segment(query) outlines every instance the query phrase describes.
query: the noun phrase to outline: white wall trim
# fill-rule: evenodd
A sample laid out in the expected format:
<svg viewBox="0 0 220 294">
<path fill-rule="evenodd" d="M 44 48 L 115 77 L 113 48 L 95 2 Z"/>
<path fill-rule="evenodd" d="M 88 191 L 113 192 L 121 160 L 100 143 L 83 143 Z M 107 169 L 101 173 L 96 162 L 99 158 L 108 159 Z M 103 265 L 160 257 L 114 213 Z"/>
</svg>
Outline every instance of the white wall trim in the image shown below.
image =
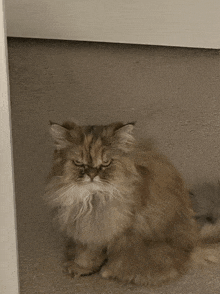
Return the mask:
<svg viewBox="0 0 220 294">
<path fill-rule="evenodd" d="M 0 0 L 0 108 L 1 112 L 0 119 L 0 155 L 1 159 L 0 170 L 0 187 L 1 191 L 0 196 L 0 266 L 0 293 L 18 294 L 18 289 L 17 248 L 15 218 L 14 188 L 13 181 L 12 155 L 10 119 L 9 95 L 8 84 L 7 67 L 6 38 L 4 28 L 3 0 Z"/>
<path fill-rule="evenodd" d="M 55 39 L 61 39 L 89 41 L 144 44 L 192 47 L 213 48 L 220 48 L 220 0 L 147 0 L 137 0 L 133 1 L 123 0 L 16 0 L 7 0 L 6 5 L 8 36 Z"/>
</svg>

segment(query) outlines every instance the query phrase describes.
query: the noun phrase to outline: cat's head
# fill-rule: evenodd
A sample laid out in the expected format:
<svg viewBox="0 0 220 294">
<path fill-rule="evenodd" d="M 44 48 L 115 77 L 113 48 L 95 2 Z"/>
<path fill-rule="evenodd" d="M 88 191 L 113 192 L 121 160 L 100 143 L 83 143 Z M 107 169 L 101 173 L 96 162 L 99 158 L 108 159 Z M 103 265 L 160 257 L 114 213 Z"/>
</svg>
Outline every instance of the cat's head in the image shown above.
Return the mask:
<svg viewBox="0 0 220 294">
<path fill-rule="evenodd" d="M 54 167 L 55 175 L 64 177 L 68 181 L 73 181 L 81 184 L 95 182 L 109 182 L 117 177 L 120 182 L 120 177 L 126 177 L 126 175 L 132 167 L 129 167 L 129 154 L 133 147 L 134 140 L 132 132 L 135 123 L 124 124 L 120 122 L 111 124 L 104 126 L 80 126 L 72 122 L 67 122 L 62 125 L 51 123 L 50 132 L 54 140 L 56 149 L 54 159 Z"/>
</svg>

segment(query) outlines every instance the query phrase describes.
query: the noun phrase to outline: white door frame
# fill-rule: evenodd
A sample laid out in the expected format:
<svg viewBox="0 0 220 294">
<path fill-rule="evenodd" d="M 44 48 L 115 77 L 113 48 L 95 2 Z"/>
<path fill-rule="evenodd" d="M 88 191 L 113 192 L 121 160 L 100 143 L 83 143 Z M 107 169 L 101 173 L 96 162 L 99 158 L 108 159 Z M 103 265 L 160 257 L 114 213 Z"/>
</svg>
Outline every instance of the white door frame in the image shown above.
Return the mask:
<svg viewBox="0 0 220 294">
<path fill-rule="evenodd" d="M 0 108 L 1 112 L 0 119 L 0 174 L 0 238 L 0 293 L 5 293 L 18 294 L 18 271 L 17 256 L 18 258 L 17 249 L 16 230 L 15 217 L 15 205 L 14 192 L 12 152 L 10 106 L 9 97 L 8 76 L 8 72 L 7 68 L 8 64 L 7 60 L 6 39 L 3 8 L 3 0 L 0 0 Z"/>
</svg>

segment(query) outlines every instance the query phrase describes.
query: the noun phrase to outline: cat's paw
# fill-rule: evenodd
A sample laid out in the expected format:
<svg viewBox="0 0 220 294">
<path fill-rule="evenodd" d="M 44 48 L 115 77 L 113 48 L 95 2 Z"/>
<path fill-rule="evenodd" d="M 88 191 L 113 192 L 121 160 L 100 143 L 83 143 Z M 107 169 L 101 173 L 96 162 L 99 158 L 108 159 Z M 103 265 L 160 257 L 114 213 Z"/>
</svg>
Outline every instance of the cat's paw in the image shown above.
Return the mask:
<svg viewBox="0 0 220 294">
<path fill-rule="evenodd" d="M 93 273 L 94 271 L 90 268 L 85 268 L 81 267 L 76 263 L 73 261 L 69 261 L 64 264 L 65 272 L 72 276 L 73 277 L 77 277 L 89 275 Z"/>
<path fill-rule="evenodd" d="M 148 286 L 159 286 L 168 282 L 172 280 L 176 280 L 180 275 L 177 271 L 176 269 L 172 268 L 168 271 L 163 273 L 151 273 L 153 272 L 140 273 L 137 269 L 137 272 L 127 270 L 126 268 L 124 271 L 117 269 L 117 265 L 112 267 L 112 263 L 111 265 L 104 265 L 101 270 L 100 273 L 101 277 L 107 279 L 113 278 L 124 283 L 132 283 L 137 285 Z"/>
<path fill-rule="evenodd" d="M 194 265 L 199 266 L 206 266 L 217 263 L 220 263 L 220 244 L 207 244 L 207 245 L 203 247 L 199 247 L 195 248 L 191 255 L 191 259 Z"/>
<path fill-rule="evenodd" d="M 104 278 L 108 279 L 109 278 L 113 277 L 113 272 L 109 269 L 107 267 L 103 266 L 100 272 L 101 277 Z"/>
</svg>

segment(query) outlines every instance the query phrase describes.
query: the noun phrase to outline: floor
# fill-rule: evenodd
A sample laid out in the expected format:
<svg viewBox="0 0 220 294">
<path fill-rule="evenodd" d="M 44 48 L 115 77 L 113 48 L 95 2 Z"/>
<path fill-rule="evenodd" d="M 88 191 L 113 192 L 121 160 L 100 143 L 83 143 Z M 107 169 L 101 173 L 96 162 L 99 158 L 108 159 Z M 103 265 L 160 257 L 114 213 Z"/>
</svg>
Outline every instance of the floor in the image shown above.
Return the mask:
<svg viewBox="0 0 220 294">
<path fill-rule="evenodd" d="M 181 294 L 186 293 L 199 294 L 220 293 L 220 265 L 191 271 L 180 280 L 170 285 L 152 289 L 130 285 L 123 285 L 117 282 L 101 279 L 98 274 L 73 280 L 63 273 L 62 265 L 63 255 L 63 239 L 52 226 L 49 212 L 42 198 L 46 176 L 50 168 L 52 151 L 52 141 L 48 133 L 49 121 L 60 122 L 70 119 L 83 124 L 103 124 L 119 120 L 126 122 L 137 121 L 136 137 L 149 137 L 173 162 L 183 175 L 188 185 L 191 186 L 206 181 L 215 183 L 219 179 L 220 151 L 220 58 L 218 50 L 210 50 L 110 44 L 81 42 L 24 39 L 8 38 L 8 47 L 11 105 L 15 175 L 15 181 L 20 290 L 20 294 L 59 293 L 65 294 L 76 293 L 116 293 Z"/>
</svg>

